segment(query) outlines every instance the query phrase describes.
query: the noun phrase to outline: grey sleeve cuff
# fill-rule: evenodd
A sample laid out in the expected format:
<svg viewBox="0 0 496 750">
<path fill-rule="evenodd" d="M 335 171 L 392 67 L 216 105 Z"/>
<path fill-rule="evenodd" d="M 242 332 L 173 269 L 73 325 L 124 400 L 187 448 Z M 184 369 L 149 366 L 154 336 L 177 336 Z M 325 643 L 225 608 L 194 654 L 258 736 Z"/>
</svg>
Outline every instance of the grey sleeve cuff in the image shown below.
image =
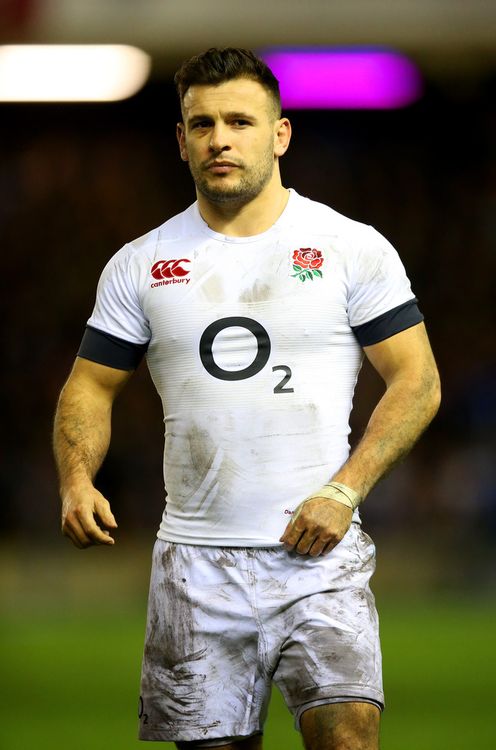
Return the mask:
<svg viewBox="0 0 496 750">
<path fill-rule="evenodd" d="M 148 344 L 138 344 L 124 340 L 95 328 L 87 326 L 78 352 L 78 356 L 116 369 L 127 370 L 133 370 L 137 368 L 148 347 Z"/>
<path fill-rule="evenodd" d="M 417 305 L 417 298 L 413 299 L 392 309 L 372 320 L 357 326 L 351 327 L 358 341 L 362 347 L 369 346 L 384 340 L 423 321 L 424 318 Z"/>
</svg>

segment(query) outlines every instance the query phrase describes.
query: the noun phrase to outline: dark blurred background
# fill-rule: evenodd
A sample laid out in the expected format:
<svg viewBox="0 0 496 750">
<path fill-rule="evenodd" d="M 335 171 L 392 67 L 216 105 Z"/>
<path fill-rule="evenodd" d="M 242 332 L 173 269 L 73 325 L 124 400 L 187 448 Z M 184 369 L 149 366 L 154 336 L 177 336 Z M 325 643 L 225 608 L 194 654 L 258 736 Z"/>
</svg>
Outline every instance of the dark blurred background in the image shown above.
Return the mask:
<svg viewBox="0 0 496 750">
<path fill-rule="evenodd" d="M 445 397 L 438 418 L 405 463 L 377 488 L 364 507 L 364 516 L 373 533 L 390 539 L 408 533 L 415 542 L 432 537 L 454 544 L 453 552 L 459 564 L 470 565 L 471 555 L 458 553 L 469 544 L 490 551 L 496 524 L 496 470 L 495 465 L 496 383 L 494 289 L 496 274 L 496 68 L 460 71 L 456 87 L 449 75 L 427 75 L 423 99 L 410 107 L 394 111 L 290 111 L 295 138 L 281 165 L 285 184 L 356 219 L 372 224 L 395 244 L 404 261 L 424 313 L 442 376 Z M 4 289 L 1 299 L 4 334 L 1 528 L 4 537 L 44 541 L 58 525 L 57 487 L 50 450 L 51 421 L 57 395 L 71 366 L 93 302 L 98 277 L 108 258 L 123 244 L 147 231 L 195 200 L 189 172 L 178 157 L 174 131 L 178 110 L 170 73 L 156 72 L 141 93 L 126 101 L 109 104 L 0 104 L 0 228 Z M 114 506 L 122 531 L 153 533 L 161 513 L 163 486 L 161 474 L 162 420 L 160 405 L 144 366 L 117 404 L 112 448 L 99 480 Z M 354 437 L 359 435 L 381 387 L 365 366 L 355 402 Z M 476 585 L 490 584 L 495 570 L 481 570 Z M 448 569 L 437 572 L 441 576 L 453 574 Z"/>
<path fill-rule="evenodd" d="M 429 85 L 422 101 L 407 109 L 394 112 L 289 112 L 296 135 L 281 165 L 285 184 L 352 217 L 374 225 L 399 249 L 425 316 L 442 375 L 445 397 L 439 417 L 397 475 L 365 507 L 364 513 L 388 526 L 461 524 L 464 529 L 490 533 L 496 510 L 493 450 L 496 413 L 494 327 L 494 283 L 496 267 L 496 171 L 494 81 L 481 82 L 475 99 L 449 97 L 437 85 Z M 0 105 L 1 203 L 1 244 L 3 251 L 4 398 L 2 529 L 21 535 L 47 530 L 54 522 L 56 488 L 50 453 L 51 418 L 58 392 L 70 368 L 94 300 L 97 278 L 110 255 L 126 242 L 144 233 L 195 200 L 189 172 L 178 157 L 174 131 L 177 109 L 173 88 L 167 81 L 153 83 L 131 100 L 113 105 Z M 156 521 L 161 498 L 160 456 L 162 428 L 160 406 L 146 375 L 141 372 L 122 397 L 111 451 L 102 477 L 124 525 L 144 527 Z M 359 430 L 375 393 L 357 391 L 355 425 Z"/>
<path fill-rule="evenodd" d="M 107 259 L 125 243 L 154 227 L 195 200 L 189 172 L 178 156 L 174 131 L 178 109 L 171 80 L 176 65 L 182 58 L 213 45 L 242 45 L 257 49 L 276 44 L 388 44 L 408 54 L 419 65 L 425 80 L 424 96 L 410 107 L 394 111 L 289 111 L 295 137 L 282 163 L 283 183 L 353 218 L 373 225 L 399 249 L 425 317 L 443 380 L 443 402 L 440 413 L 411 455 L 375 489 L 362 510 L 366 528 L 379 545 L 378 591 L 482 594 L 492 598 L 496 579 L 496 358 L 495 353 L 496 201 L 496 6 L 483 3 L 421 2 L 320 3 L 253 3 L 242 11 L 220 1 L 203 6 L 190 1 L 173 8 L 170 3 L 132 2 L 2 2 L 1 41 L 106 41 L 134 43 L 151 53 L 154 68 L 148 85 L 132 99 L 114 104 L 0 104 L 0 242 L 2 262 L 3 382 L 0 527 L 5 590 L 18 607 L 17 586 L 28 574 L 19 561 L 26 551 L 70 567 L 86 565 L 60 536 L 57 482 L 51 455 L 51 426 L 57 395 L 70 369 L 94 301 L 96 282 Z M 119 542 L 131 557 L 143 540 L 149 554 L 163 506 L 161 405 L 143 364 L 115 406 L 113 445 L 98 479 L 119 520 Z M 383 386 L 365 364 L 355 400 L 353 440 L 358 437 Z M 103 570 L 103 556 L 90 564 Z M 47 598 L 53 578 L 46 576 Z M 145 586 L 140 572 L 137 590 Z"/>
</svg>

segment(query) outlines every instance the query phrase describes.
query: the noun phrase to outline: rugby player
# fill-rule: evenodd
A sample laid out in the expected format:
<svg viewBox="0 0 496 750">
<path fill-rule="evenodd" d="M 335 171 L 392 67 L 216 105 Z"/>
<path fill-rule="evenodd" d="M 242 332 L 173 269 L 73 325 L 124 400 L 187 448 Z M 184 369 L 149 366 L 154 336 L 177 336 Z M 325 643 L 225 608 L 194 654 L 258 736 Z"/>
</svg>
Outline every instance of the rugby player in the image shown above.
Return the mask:
<svg viewBox="0 0 496 750">
<path fill-rule="evenodd" d="M 185 62 L 175 77 L 183 117 L 177 128 L 180 157 L 188 164 L 196 189 L 196 203 L 144 236 L 124 246 L 106 265 L 75 365 L 60 395 L 53 438 L 61 485 L 63 533 L 80 549 L 94 544 L 113 545 L 116 522 L 108 502 L 93 485 L 110 443 L 112 403 L 146 353 L 149 370 L 163 404 L 165 427 L 164 468 L 166 503 L 153 555 L 139 715 L 141 740 L 175 741 L 177 748 L 260 749 L 272 681 L 279 687 L 309 750 L 377 750 L 383 697 L 377 614 L 369 583 L 374 570 L 375 545 L 361 527 L 359 507 L 375 484 L 408 452 L 437 411 L 440 395 L 439 378 L 420 311 L 397 251 L 377 231 L 282 186 L 279 162 L 290 144 L 291 124 L 281 111 L 278 83 L 268 67 L 248 50 L 212 49 Z M 353 392 L 364 354 L 384 380 L 385 389 L 355 450 L 350 454 L 348 439 Z"/>
</svg>

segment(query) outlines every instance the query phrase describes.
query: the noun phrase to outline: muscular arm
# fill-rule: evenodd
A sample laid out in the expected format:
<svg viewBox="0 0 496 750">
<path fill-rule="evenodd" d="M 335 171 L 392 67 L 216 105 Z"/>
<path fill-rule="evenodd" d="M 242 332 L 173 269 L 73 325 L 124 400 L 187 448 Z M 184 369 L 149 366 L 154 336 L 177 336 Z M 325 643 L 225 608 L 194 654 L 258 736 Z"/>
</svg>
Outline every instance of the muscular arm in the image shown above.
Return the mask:
<svg viewBox="0 0 496 750">
<path fill-rule="evenodd" d="M 354 488 L 364 498 L 378 481 L 402 458 L 408 453 L 437 412 L 440 401 L 440 384 L 437 370 L 423 322 L 377 344 L 364 348 L 369 361 L 385 381 L 386 390 L 372 414 L 363 437 L 348 460 L 332 479 Z"/>
<path fill-rule="evenodd" d="M 440 387 L 438 374 L 423 322 L 377 344 L 365 348 L 365 353 L 373 366 L 385 381 L 386 391 L 378 403 L 369 421 L 365 433 L 350 457 L 334 476 L 333 480 L 346 485 L 359 493 L 363 500 L 377 482 L 409 451 L 436 414 L 440 401 Z M 302 507 L 297 517 L 286 529 L 281 539 L 288 549 L 294 549 L 303 554 L 317 555 L 331 550 L 342 538 L 351 524 L 352 511 L 336 501 L 316 497 L 307 501 Z"/>
<path fill-rule="evenodd" d="M 60 395 L 54 423 L 54 452 L 60 480 L 60 492 L 62 500 L 62 531 L 76 546 L 81 548 L 96 544 L 114 544 L 108 530 L 117 526 L 108 501 L 92 486 L 95 476 L 107 452 L 110 440 L 112 407 L 115 397 L 130 377 L 131 372 L 111 368 L 78 357 L 72 371 Z"/>
</svg>

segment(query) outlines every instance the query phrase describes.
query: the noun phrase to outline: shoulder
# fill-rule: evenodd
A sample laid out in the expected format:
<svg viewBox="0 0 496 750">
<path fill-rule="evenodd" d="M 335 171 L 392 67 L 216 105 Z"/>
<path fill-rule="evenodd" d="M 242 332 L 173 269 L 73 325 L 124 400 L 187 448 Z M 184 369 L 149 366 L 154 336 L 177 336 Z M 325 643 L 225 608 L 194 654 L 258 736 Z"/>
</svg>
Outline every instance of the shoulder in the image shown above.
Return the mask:
<svg viewBox="0 0 496 750">
<path fill-rule="evenodd" d="M 350 298 L 380 289 L 387 295 L 393 286 L 406 290 L 397 303 L 400 304 L 413 297 L 403 264 L 395 248 L 383 235 L 372 226 L 345 216 L 327 205 L 296 195 L 294 214 L 299 223 L 311 227 L 312 237 L 317 243 L 322 237 L 322 243 L 331 247 L 335 258 L 339 258 L 346 277 Z"/>
<path fill-rule="evenodd" d="M 141 236 L 127 243 L 122 247 L 108 260 L 102 275 L 103 280 L 118 273 L 125 274 L 137 279 L 144 273 L 148 273 L 150 263 L 154 263 L 161 254 L 165 253 L 167 248 L 177 242 L 183 242 L 188 238 L 194 236 L 197 231 L 197 222 L 195 212 L 195 205 L 193 204 L 184 211 L 172 217 L 157 227 L 150 230 Z"/>
<path fill-rule="evenodd" d="M 153 258 L 159 245 L 180 241 L 192 236 L 197 230 L 196 206 L 193 204 L 184 211 L 170 218 L 157 227 L 149 231 L 143 235 L 135 239 L 126 245 L 128 255 L 135 255 Z"/>
<path fill-rule="evenodd" d="M 375 246 L 379 240 L 385 240 L 372 226 L 344 215 L 328 205 L 300 195 L 292 190 L 294 196 L 292 218 L 295 223 L 310 225 L 313 233 L 325 235 L 329 237 L 335 237 L 347 242 L 349 246 L 355 246 L 359 249 L 368 246 Z"/>
</svg>

